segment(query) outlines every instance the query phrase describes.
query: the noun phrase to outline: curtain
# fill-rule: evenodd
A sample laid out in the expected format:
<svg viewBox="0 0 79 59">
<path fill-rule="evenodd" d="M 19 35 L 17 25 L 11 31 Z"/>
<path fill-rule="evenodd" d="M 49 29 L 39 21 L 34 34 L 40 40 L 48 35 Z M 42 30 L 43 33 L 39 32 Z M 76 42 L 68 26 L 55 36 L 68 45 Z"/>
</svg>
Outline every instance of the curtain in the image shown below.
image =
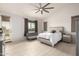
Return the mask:
<svg viewBox="0 0 79 59">
<path fill-rule="evenodd" d="M 25 37 L 28 32 L 28 19 L 26 17 L 24 20 L 24 35 Z"/>
</svg>

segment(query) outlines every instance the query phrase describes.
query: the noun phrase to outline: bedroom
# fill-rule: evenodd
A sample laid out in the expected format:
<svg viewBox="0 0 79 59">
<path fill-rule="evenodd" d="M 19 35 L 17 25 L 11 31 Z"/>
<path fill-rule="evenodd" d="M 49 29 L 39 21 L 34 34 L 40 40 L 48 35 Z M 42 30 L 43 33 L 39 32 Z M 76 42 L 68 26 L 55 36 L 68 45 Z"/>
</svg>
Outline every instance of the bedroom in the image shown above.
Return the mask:
<svg viewBox="0 0 79 59">
<path fill-rule="evenodd" d="M 44 12 L 42 15 L 40 12 L 36 13 L 34 13 L 38 10 L 34 10 L 37 8 L 35 7 L 40 5 L 37 3 L 31 4 L 33 3 L 20 4 L 14 3 L 16 4 L 10 4 L 2 3 L 4 4 L 0 4 L 0 16 L 1 14 L 0 19 L 3 16 L 9 16 L 10 18 L 10 22 L 9 22 L 10 24 L 11 32 L 10 36 L 11 42 L 5 43 L 5 56 L 9 55 L 11 56 L 12 54 L 12 56 L 16 55 L 21 56 L 19 55 L 30 56 L 28 55 L 34 56 L 32 55 L 38 56 L 42 55 L 43 57 L 43 55 L 52 56 L 57 55 L 55 56 L 64 55 L 76 55 L 75 37 L 75 33 L 74 31 L 73 33 L 71 27 L 74 26 L 70 24 L 72 24 L 71 17 L 74 16 L 79 15 L 79 4 L 75 3 L 77 4 L 74 4 L 70 3 L 71 4 L 65 3 L 59 3 L 55 4 L 57 3 L 52 3 L 47 6 L 48 7 L 54 7 L 54 9 L 48 9 L 49 13 Z M 28 36 L 31 34 L 28 34 L 24 36 L 24 34 L 26 34 L 25 25 L 25 21 L 26 23 L 25 19 L 27 19 L 31 21 L 31 23 L 34 23 L 36 20 L 38 24 L 35 29 L 37 28 L 38 29 L 34 31 L 39 33 L 38 34 L 43 33 L 47 26 L 47 30 L 52 30 L 50 29 L 56 30 L 56 29 L 60 30 L 61 27 L 63 29 L 64 27 L 64 33 L 65 35 L 63 36 L 67 37 L 67 41 L 65 38 L 64 41 L 66 42 L 62 42 L 62 41 L 56 44 L 56 46 L 52 47 L 45 44 L 40 43 L 40 41 L 35 38 L 35 40 L 27 40 L 27 36 L 28 37 L 32 37 L 30 38 L 37 37 L 37 34 L 32 34 L 30 35 L 32 36 Z M 43 6 L 47 3 L 43 3 L 45 4 L 40 4 Z M 0 25 L 2 25 L 1 22 L 2 18 L 0 21 Z M 47 25 L 43 23 L 47 22 Z M 44 25 L 46 25 L 45 29 L 44 26 Z M 72 39 L 70 39 L 71 37 L 72 34 Z M 70 42 L 73 41 L 72 43 Z M 33 32 L 32 30 L 31 32 Z M 69 37 L 69 41 L 68 39 Z M 41 52 L 43 53 L 40 53 Z"/>
</svg>

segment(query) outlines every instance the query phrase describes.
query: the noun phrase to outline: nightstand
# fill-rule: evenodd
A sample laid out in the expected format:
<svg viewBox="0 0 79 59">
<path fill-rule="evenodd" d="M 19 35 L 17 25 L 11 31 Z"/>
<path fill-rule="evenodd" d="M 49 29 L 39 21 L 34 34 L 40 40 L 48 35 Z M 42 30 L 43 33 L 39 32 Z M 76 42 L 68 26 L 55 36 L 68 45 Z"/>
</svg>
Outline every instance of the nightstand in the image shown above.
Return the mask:
<svg viewBox="0 0 79 59">
<path fill-rule="evenodd" d="M 63 37 L 63 41 L 69 43 L 73 42 L 72 41 L 72 37 L 71 34 L 64 34 Z"/>
</svg>

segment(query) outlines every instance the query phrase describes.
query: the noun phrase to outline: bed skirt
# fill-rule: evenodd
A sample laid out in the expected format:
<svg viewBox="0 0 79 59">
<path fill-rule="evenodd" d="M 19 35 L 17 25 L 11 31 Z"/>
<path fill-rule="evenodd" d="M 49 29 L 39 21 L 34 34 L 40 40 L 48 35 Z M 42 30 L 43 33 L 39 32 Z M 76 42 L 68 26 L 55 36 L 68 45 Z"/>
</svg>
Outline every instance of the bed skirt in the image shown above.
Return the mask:
<svg viewBox="0 0 79 59">
<path fill-rule="evenodd" d="M 53 46 L 49 39 L 47 39 L 39 37 L 36 39 L 42 43 L 46 44 L 53 47 L 58 44 L 58 43 L 62 41 L 62 39 L 55 44 Z"/>
</svg>

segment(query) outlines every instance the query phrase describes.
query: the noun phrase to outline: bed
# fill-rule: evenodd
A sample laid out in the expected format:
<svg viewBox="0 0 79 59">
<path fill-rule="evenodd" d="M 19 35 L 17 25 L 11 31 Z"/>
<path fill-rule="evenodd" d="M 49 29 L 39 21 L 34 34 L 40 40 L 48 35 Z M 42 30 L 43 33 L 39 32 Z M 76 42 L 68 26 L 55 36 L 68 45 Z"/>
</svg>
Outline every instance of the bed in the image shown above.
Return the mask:
<svg viewBox="0 0 79 59">
<path fill-rule="evenodd" d="M 62 27 L 49 27 L 48 31 L 38 34 L 37 38 L 40 42 L 45 43 L 54 47 L 58 42 L 62 40 L 63 36 L 64 28 Z"/>
</svg>

